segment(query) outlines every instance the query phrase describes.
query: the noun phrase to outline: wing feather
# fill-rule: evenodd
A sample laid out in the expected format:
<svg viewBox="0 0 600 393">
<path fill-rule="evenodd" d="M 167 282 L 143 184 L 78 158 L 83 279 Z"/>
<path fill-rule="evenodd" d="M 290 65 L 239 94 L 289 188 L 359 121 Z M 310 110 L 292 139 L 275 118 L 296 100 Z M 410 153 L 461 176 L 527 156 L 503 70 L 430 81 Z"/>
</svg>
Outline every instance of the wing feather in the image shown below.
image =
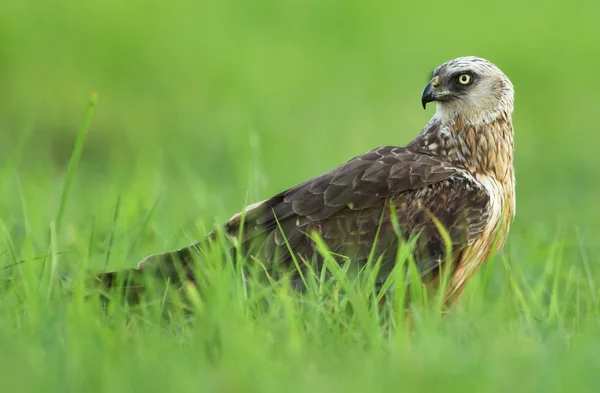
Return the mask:
<svg viewBox="0 0 600 393">
<path fill-rule="evenodd" d="M 333 252 L 346 255 L 361 264 L 366 261 L 374 244 L 377 251 L 384 259 L 384 272 L 391 271 L 399 241 L 391 221 L 390 209 L 394 208 L 404 237 L 420 233 L 414 255 L 420 271 L 425 274 L 438 266 L 446 252 L 444 241 L 432 217 L 436 217 L 450 235 L 454 252 L 459 251 L 470 244 L 482 234 L 489 219 L 490 197 L 483 186 L 462 168 L 458 168 L 439 158 L 412 151 L 407 148 L 388 146 L 375 149 L 352 159 L 331 171 L 280 193 L 227 222 L 224 227 L 227 234 L 238 237 L 242 215 L 245 221 L 242 231 L 242 250 L 273 265 L 292 264 L 288 244 L 298 257 L 319 260 L 310 236 L 314 231 L 322 237 Z M 164 263 L 164 259 L 156 258 L 151 263 Z M 381 235 L 376 238 L 377 229 Z M 214 236 L 214 230 L 207 238 Z"/>
</svg>

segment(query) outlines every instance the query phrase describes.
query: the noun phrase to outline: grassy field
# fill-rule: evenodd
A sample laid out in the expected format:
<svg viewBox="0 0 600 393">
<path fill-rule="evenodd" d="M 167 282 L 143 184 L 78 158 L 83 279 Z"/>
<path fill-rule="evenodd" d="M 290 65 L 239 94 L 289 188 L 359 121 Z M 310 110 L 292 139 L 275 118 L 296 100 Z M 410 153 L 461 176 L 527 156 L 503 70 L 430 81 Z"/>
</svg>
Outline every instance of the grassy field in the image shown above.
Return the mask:
<svg viewBox="0 0 600 393">
<path fill-rule="evenodd" d="M 600 126 L 595 116 L 600 102 L 600 31 L 598 2 L 531 1 L 477 2 L 353 2 L 332 0 L 284 1 L 110 1 L 99 2 L 7 0 L 0 2 L 0 276 L 0 385 L 6 392 L 339 392 L 504 392 L 510 390 L 532 392 L 597 391 L 600 384 L 600 270 L 597 256 L 600 252 Z M 486 57 L 502 68 L 515 84 L 517 211 L 506 248 L 475 276 L 458 308 L 443 321 L 421 309 L 412 331 L 381 329 L 375 309 L 357 290 L 349 300 L 360 312 L 349 316 L 334 306 L 319 304 L 316 296 L 303 302 L 275 288 L 247 299 L 237 280 L 224 267 L 211 272 L 213 290 L 198 303 L 193 318 L 177 312 L 165 320 L 161 299 L 134 313 L 115 305 L 104 314 L 95 302 L 83 300 L 82 282 L 87 272 L 133 266 L 143 256 L 188 244 L 244 206 L 325 171 L 377 145 L 407 143 L 434 113 L 420 109 L 420 95 L 431 69 L 450 58 L 472 54 Z M 75 153 L 92 91 L 99 96 L 79 160 Z"/>
</svg>

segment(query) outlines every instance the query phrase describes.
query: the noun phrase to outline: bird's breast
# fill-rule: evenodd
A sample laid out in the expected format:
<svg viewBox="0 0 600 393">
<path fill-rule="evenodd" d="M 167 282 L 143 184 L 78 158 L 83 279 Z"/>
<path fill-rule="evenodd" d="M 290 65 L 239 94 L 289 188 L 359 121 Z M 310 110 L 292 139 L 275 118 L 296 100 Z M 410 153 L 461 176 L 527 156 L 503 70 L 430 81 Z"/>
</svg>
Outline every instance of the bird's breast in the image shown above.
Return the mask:
<svg viewBox="0 0 600 393">
<path fill-rule="evenodd" d="M 493 251 L 499 251 L 503 246 L 507 236 L 511 219 L 514 209 L 514 183 L 510 184 L 499 180 L 494 175 L 480 174 L 476 174 L 475 177 L 485 189 L 489 196 L 489 218 L 487 223 L 483 232 L 470 246 L 463 250 L 457 262 L 456 267 L 448 293 L 447 297 L 450 302 L 456 301 L 461 294 L 467 281 L 475 274 L 478 269 L 487 259 Z"/>
</svg>

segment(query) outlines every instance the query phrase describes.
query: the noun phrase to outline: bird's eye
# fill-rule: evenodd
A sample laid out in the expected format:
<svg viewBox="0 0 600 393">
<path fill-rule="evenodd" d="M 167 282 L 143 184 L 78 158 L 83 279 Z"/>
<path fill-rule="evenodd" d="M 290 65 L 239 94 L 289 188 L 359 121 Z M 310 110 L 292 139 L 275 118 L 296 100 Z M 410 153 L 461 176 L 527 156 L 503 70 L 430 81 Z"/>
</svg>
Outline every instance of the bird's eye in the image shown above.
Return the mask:
<svg viewBox="0 0 600 393">
<path fill-rule="evenodd" d="M 467 85 L 471 83 L 472 79 L 471 75 L 467 74 L 461 74 L 458 78 L 459 83 L 463 85 Z"/>
</svg>

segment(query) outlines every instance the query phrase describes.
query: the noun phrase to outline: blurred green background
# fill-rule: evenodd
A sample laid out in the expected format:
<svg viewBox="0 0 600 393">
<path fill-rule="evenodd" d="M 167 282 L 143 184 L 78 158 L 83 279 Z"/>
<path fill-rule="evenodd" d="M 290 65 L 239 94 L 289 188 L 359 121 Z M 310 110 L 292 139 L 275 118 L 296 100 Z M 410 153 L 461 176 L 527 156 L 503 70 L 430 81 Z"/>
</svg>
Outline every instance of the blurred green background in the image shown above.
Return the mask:
<svg viewBox="0 0 600 393">
<path fill-rule="evenodd" d="M 354 362 L 340 380 L 306 367 L 295 389 L 315 391 L 315 386 L 368 391 L 380 381 L 394 388 L 400 381 L 432 392 L 444 385 L 451 391 L 499 391 L 507 384 L 529 390 L 561 391 L 559 370 L 582 376 L 569 381 L 575 391 L 597 377 L 598 281 L 600 205 L 600 126 L 597 116 L 600 100 L 600 4 L 596 1 L 431 1 L 427 2 L 314 0 L 141 1 L 1 0 L 0 11 L 0 267 L 25 259 L 28 266 L 44 261 L 33 258 L 48 252 L 48 230 L 56 217 L 69 159 L 92 90 L 98 92 L 99 100 L 54 249 L 66 252 L 57 260 L 60 271 L 76 271 L 87 258 L 94 268 L 130 266 L 147 254 L 187 244 L 244 206 L 319 174 L 377 145 L 404 145 L 420 131 L 434 111 L 421 109 L 420 96 L 431 69 L 452 58 L 467 55 L 482 56 L 497 64 L 515 83 L 517 214 L 503 256 L 526 282 L 536 282 L 547 268 L 567 283 L 562 303 L 549 305 L 561 323 L 538 335 L 519 330 L 519 312 L 511 313 L 514 300 L 501 263 L 493 263 L 485 289 L 468 290 L 456 330 L 427 336 L 395 358 L 400 367 L 380 368 L 390 359 L 376 352 L 369 362 L 359 362 L 364 352 L 324 334 L 347 352 L 339 358 Z M 170 356 L 174 382 L 191 387 L 207 373 L 206 360 L 195 348 L 179 351 L 177 338 L 166 339 L 158 331 L 136 336 L 124 325 L 101 346 L 95 341 L 110 334 L 104 325 L 71 318 L 58 303 L 22 311 L 0 298 L 1 312 L 2 377 L 41 386 L 78 386 L 86 378 L 105 382 L 111 392 L 129 389 L 121 382 L 137 370 L 135 385 L 147 391 L 168 391 L 168 381 L 149 377 Z M 268 372 L 254 377 L 256 360 L 288 377 L 307 364 L 279 362 L 244 339 L 262 329 L 242 324 L 225 365 L 216 377 L 223 391 L 244 391 L 244 382 L 259 381 L 277 392 L 281 381 Z M 33 306 L 46 296 L 18 289 L 16 298 L 27 292 Z M 25 365 L 32 361 L 42 373 L 33 378 Z M 247 349 L 241 369 L 238 360 L 237 344 Z M 208 319 L 235 328 L 235 319 Z M 462 386 L 448 384 L 456 374 L 464 376 Z M 79 337 L 72 347 L 56 338 Z M 588 325 L 575 339 L 570 333 Z M 499 307 L 489 305 L 505 296 Z M 232 373 L 239 379 L 227 382 Z"/>
<path fill-rule="evenodd" d="M 226 218 L 243 205 L 303 181 L 379 144 L 405 144 L 422 128 L 434 110 L 421 110 L 419 98 L 430 70 L 448 59 L 465 55 L 478 55 L 493 61 L 512 79 L 516 90 L 515 130 L 518 195 L 516 230 L 526 237 L 541 230 L 548 241 L 557 233 L 572 235 L 578 226 L 587 244 L 597 245 L 596 225 L 600 220 L 600 156 L 600 126 L 595 118 L 600 88 L 600 24 L 596 23 L 600 8 L 595 1 L 567 2 L 447 2 L 249 1 L 48 1 L 4 0 L 0 6 L 0 156 L 6 161 L 27 131 L 31 130 L 18 169 L 25 199 L 45 199 L 37 213 L 52 220 L 68 158 L 91 91 L 97 91 L 100 98 L 86 147 L 66 221 L 76 226 L 95 218 L 110 221 L 118 194 L 124 204 L 149 209 L 161 194 L 157 216 L 165 234 L 196 220 L 208 223 Z M 2 216 L 20 215 L 19 196 L 7 188 L 1 193 Z"/>
</svg>

